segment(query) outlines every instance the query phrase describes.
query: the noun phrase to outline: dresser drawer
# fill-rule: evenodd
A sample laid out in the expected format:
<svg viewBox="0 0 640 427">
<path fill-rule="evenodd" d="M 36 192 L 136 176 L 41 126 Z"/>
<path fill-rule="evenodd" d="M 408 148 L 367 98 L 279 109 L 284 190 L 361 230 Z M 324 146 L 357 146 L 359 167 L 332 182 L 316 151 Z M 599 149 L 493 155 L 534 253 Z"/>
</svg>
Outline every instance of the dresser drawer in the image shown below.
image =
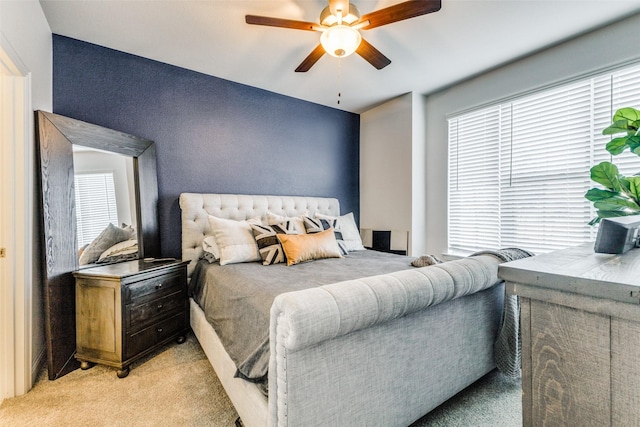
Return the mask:
<svg viewBox="0 0 640 427">
<path fill-rule="evenodd" d="M 173 314 L 177 311 L 182 312 L 186 309 L 186 294 L 184 290 L 179 290 L 178 292 L 141 304 L 130 304 L 125 307 L 125 319 L 127 331 L 134 332 Z"/>
<path fill-rule="evenodd" d="M 131 358 L 141 352 L 150 348 L 186 328 L 186 312 L 181 312 L 171 317 L 137 332 L 126 335 L 126 352 L 125 359 Z"/>
<path fill-rule="evenodd" d="M 124 299 L 126 304 L 134 302 L 138 303 L 152 298 L 156 298 L 174 293 L 180 290 L 185 286 L 184 281 L 184 271 L 180 270 L 170 273 L 156 276 L 140 281 L 132 283 L 125 287 L 124 292 Z"/>
</svg>

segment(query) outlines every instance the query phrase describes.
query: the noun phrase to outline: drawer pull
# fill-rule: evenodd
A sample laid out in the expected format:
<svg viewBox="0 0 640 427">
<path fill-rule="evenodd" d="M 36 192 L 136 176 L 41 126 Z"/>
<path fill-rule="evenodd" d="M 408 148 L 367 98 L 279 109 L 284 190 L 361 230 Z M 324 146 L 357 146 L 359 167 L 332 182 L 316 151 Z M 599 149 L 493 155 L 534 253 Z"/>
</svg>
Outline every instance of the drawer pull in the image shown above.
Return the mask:
<svg viewBox="0 0 640 427">
<path fill-rule="evenodd" d="M 163 308 L 163 304 L 161 303 L 160 302 L 157 306 L 157 309 L 160 310 Z"/>
<path fill-rule="evenodd" d="M 157 332 L 160 333 L 164 332 L 163 331 L 163 328 L 157 328 Z"/>
<path fill-rule="evenodd" d="M 155 289 L 157 289 L 157 290 L 162 288 L 163 284 L 161 283 L 159 283 L 155 285 Z"/>
</svg>

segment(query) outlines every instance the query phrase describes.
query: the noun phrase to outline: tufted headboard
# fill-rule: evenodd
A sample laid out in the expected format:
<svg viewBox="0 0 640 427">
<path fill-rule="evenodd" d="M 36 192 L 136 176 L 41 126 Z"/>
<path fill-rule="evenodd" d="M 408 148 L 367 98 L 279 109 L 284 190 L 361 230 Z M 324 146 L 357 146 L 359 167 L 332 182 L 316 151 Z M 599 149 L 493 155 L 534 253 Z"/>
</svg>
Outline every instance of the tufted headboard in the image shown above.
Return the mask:
<svg viewBox="0 0 640 427">
<path fill-rule="evenodd" d="M 181 193 L 179 201 L 182 214 L 182 260 L 189 260 L 188 274 L 190 278 L 196 263 L 202 254 L 202 242 L 205 236 L 211 234 L 208 216 L 213 215 L 221 218 L 237 220 L 244 220 L 260 216 L 265 221 L 267 210 L 279 215 L 290 216 L 296 216 L 308 212 L 311 217 L 316 213 L 338 216 L 340 212 L 338 199 L 332 198 L 325 198 L 311 197 L 218 194 Z"/>
</svg>

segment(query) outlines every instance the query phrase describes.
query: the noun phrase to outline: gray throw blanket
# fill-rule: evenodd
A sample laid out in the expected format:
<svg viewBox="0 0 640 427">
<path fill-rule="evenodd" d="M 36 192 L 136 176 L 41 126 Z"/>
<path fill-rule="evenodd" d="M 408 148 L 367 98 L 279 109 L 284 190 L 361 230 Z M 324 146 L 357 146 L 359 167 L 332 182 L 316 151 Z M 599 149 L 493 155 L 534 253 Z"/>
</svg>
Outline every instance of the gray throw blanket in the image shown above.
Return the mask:
<svg viewBox="0 0 640 427">
<path fill-rule="evenodd" d="M 520 301 L 518 296 L 514 295 L 508 295 L 505 291 L 504 303 L 504 307 L 497 339 L 494 346 L 494 356 L 498 369 L 507 376 L 516 377 L 520 376 L 521 372 L 521 345 L 520 322 Z M 506 248 L 495 251 L 489 250 L 479 251 L 470 256 L 488 255 L 493 256 L 503 262 L 513 261 L 535 255 L 527 250 L 515 248 Z"/>
<path fill-rule="evenodd" d="M 504 307 L 499 328 L 498 336 L 494 346 L 494 359 L 499 370 L 504 374 L 511 377 L 519 377 L 521 374 L 521 346 L 520 323 L 520 301 L 518 296 L 512 295 L 508 295 L 505 291 L 504 302 Z M 496 258 L 501 262 L 508 262 L 536 255 L 528 251 L 517 248 L 505 248 L 496 251 L 492 250 L 486 250 L 477 252 L 469 256 L 489 255 Z M 411 265 L 418 267 L 422 267 L 437 264 L 443 262 L 434 255 L 423 255 L 412 261 Z"/>
</svg>

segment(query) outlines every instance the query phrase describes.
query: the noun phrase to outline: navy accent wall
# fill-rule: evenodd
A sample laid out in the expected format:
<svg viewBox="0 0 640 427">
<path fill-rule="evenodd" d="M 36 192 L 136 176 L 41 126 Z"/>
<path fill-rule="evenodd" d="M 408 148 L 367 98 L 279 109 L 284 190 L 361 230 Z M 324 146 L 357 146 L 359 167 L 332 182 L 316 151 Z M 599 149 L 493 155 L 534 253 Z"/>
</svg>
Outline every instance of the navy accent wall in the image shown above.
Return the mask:
<svg viewBox="0 0 640 427">
<path fill-rule="evenodd" d="M 182 192 L 325 196 L 340 199 L 342 213 L 353 211 L 357 219 L 359 211 L 359 115 L 346 112 L 195 72 L 58 35 L 53 35 L 53 108 L 56 113 L 146 138 L 156 142 L 159 192 L 159 218 L 163 256 L 180 257 L 181 247 L 179 196 Z"/>
</svg>

